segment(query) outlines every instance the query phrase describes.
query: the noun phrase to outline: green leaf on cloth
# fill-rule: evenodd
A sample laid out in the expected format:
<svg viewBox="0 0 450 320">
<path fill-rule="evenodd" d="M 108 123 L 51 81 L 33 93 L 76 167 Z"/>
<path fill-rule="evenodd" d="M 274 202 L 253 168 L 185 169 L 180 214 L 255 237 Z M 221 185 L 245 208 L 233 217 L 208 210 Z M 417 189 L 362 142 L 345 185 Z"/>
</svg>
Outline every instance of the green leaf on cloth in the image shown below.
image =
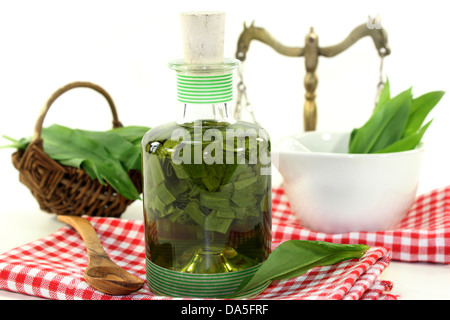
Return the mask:
<svg viewBox="0 0 450 320">
<path fill-rule="evenodd" d="M 257 272 L 246 282 L 242 283 L 238 289 L 230 298 L 258 286 L 268 281 L 288 279 L 300 276 L 314 267 L 332 265 L 345 260 L 361 258 L 370 247 L 365 245 L 338 244 L 321 241 L 295 240 L 287 240 L 278 246 L 261 265 Z"/>
</svg>

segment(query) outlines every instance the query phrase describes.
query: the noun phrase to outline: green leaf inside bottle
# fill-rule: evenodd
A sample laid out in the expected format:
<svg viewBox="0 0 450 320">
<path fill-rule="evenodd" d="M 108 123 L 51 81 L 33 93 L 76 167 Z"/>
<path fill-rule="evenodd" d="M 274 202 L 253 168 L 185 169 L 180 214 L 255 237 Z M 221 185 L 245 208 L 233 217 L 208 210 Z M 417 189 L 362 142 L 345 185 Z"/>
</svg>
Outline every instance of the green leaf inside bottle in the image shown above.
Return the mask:
<svg viewBox="0 0 450 320">
<path fill-rule="evenodd" d="M 181 126 L 175 123 L 153 128 L 143 139 L 144 214 L 145 218 L 147 255 L 155 263 L 165 268 L 184 272 L 199 273 L 212 273 L 242 270 L 259 264 L 267 258 L 270 252 L 271 234 L 271 177 L 264 170 L 270 168 L 270 164 L 260 160 L 262 153 L 270 153 L 270 145 L 268 135 L 258 126 L 252 124 L 239 122 L 232 124 L 204 121 Z M 180 129 L 184 131 L 184 139 L 174 138 L 173 132 Z M 210 134 L 210 129 L 215 130 Z"/>
</svg>

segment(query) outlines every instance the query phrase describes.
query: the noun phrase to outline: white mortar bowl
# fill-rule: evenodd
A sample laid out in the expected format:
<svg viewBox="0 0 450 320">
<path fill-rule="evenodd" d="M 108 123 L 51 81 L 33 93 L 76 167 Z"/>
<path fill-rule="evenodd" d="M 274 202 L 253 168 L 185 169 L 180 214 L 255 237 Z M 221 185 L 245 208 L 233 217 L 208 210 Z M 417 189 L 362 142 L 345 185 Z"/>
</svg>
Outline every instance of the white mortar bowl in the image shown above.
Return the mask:
<svg viewBox="0 0 450 320">
<path fill-rule="evenodd" d="M 272 155 L 273 162 L 283 178 L 283 186 L 292 209 L 303 226 L 312 230 L 329 233 L 343 233 L 355 231 L 382 231 L 395 227 L 405 216 L 415 199 L 420 176 L 424 152 L 423 145 L 410 151 L 380 154 L 348 154 L 349 133 L 308 132 L 284 139 L 276 148 Z"/>
</svg>

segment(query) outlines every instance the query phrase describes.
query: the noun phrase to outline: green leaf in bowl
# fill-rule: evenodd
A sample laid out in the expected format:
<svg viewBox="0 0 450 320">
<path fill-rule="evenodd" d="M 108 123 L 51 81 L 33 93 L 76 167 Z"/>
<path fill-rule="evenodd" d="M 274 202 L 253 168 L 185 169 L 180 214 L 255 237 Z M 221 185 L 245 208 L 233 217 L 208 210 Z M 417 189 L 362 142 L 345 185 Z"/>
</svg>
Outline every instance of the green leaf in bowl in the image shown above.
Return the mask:
<svg viewBox="0 0 450 320">
<path fill-rule="evenodd" d="M 424 122 L 430 112 L 438 103 L 444 94 L 444 91 L 435 91 L 427 93 L 417 98 L 413 99 L 411 89 L 406 90 L 391 99 L 390 84 L 388 80 L 381 93 L 375 109 L 368 121 L 360 128 L 353 129 L 350 136 L 349 147 L 349 153 L 355 154 L 382 153 L 398 152 L 412 150 L 418 146 L 424 134 L 432 122 L 430 121 L 423 125 Z"/>
</svg>

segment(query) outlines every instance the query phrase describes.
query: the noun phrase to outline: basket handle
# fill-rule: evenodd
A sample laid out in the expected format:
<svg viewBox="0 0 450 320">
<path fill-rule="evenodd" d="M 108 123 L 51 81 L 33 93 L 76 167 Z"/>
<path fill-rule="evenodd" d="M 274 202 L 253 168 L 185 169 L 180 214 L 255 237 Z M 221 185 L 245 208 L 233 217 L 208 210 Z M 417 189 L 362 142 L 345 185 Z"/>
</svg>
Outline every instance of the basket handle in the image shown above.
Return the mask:
<svg viewBox="0 0 450 320">
<path fill-rule="evenodd" d="M 79 81 L 70 83 L 60 88 L 52 94 L 43 107 L 37 120 L 35 125 L 33 137 L 32 141 L 37 141 L 41 139 L 41 134 L 44 120 L 47 113 L 50 107 L 59 96 L 68 91 L 74 88 L 78 88 L 82 87 L 86 88 L 90 88 L 98 92 L 104 96 L 108 103 L 110 107 L 112 113 L 113 119 L 113 128 L 122 127 L 122 125 L 119 121 L 116 108 L 114 103 L 111 97 L 106 90 L 96 84 L 89 82 Z"/>
</svg>

